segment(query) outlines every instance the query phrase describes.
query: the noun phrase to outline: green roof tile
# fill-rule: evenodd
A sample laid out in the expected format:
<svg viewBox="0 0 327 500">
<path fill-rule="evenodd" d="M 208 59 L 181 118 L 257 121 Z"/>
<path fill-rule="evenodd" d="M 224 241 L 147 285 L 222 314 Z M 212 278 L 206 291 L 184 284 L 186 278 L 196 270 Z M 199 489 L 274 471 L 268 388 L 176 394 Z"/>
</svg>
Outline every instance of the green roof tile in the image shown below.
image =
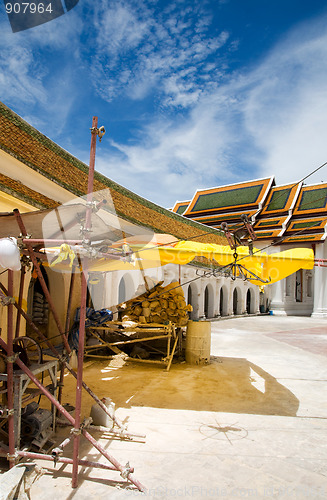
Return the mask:
<svg viewBox="0 0 327 500">
<path fill-rule="evenodd" d="M 227 208 L 236 206 L 238 207 L 244 205 L 253 204 L 257 201 L 263 186 L 263 184 L 258 185 L 233 189 L 223 191 L 200 195 L 191 212 L 196 212 L 200 211 Z"/>
<path fill-rule="evenodd" d="M 315 189 L 307 191 L 303 191 L 298 209 L 299 210 L 310 210 L 322 208 L 322 209 L 326 207 L 327 197 L 327 188 L 321 188 L 319 189 Z"/>
<path fill-rule="evenodd" d="M 285 206 L 287 202 L 291 192 L 291 188 L 288 188 L 280 190 L 274 192 L 268 205 L 266 208 L 266 211 L 269 211 L 282 210 Z"/>
</svg>

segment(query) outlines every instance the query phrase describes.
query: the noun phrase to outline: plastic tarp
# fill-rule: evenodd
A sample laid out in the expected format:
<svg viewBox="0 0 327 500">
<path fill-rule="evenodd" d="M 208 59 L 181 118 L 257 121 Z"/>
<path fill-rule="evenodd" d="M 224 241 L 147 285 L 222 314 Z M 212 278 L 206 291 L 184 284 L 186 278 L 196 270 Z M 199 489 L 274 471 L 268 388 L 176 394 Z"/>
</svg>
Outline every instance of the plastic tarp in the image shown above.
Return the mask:
<svg viewBox="0 0 327 500">
<path fill-rule="evenodd" d="M 175 264 L 186 265 L 196 258 L 204 257 L 219 266 L 226 266 L 234 262 L 234 251 L 226 246 L 211 244 L 204 244 L 196 242 L 186 241 L 177 242 L 170 245 L 155 246 L 153 240 L 145 245 L 129 243 L 130 247 L 133 252 L 132 261 L 114 261 L 103 259 L 96 260 L 91 263 L 91 270 L 96 271 L 131 270 L 152 268 L 169 264 Z M 237 247 L 237 263 L 241 265 L 258 276 L 265 281 L 270 279 L 270 284 L 282 279 L 300 269 L 312 269 L 314 265 L 314 255 L 313 250 L 304 248 L 296 248 L 272 254 L 268 254 L 254 249 L 252 257 L 249 253 L 248 247 Z"/>
</svg>

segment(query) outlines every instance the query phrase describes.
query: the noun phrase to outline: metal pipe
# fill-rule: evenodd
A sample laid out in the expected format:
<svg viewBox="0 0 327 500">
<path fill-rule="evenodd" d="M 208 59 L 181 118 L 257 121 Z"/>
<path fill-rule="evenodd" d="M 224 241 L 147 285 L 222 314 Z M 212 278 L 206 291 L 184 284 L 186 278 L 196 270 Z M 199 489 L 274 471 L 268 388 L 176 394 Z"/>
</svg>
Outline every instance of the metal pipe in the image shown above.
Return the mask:
<svg viewBox="0 0 327 500">
<path fill-rule="evenodd" d="M 84 350 L 85 331 L 86 309 L 87 281 L 88 263 L 88 259 L 86 258 L 83 263 L 83 271 L 81 274 L 82 285 L 81 290 L 81 303 L 80 310 L 79 333 L 78 356 L 78 361 L 76 390 L 75 425 L 75 429 L 77 432 L 80 426 L 82 397 L 82 386 Z M 79 437 L 81 436 L 76 432 L 74 436 L 73 458 L 72 487 L 76 488 L 78 484 L 77 478 L 78 472 Z"/>
<path fill-rule="evenodd" d="M 13 410 L 14 412 L 13 380 L 13 313 L 13 306 L 10 302 L 7 308 L 7 339 L 8 347 L 6 351 L 8 359 L 7 360 L 7 396 L 8 418 L 9 453 L 8 459 L 9 461 L 9 467 L 12 468 L 15 464 L 15 445 L 14 422 L 14 417 Z M 13 271 L 9 269 L 8 272 L 8 296 L 13 298 Z"/>
<path fill-rule="evenodd" d="M 23 239 L 22 242 L 28 246 L 28 244 L 32 245 L 39 244 L 43 245 L 48 244 L 52 246 L 60 245 L 64 243 L 72 246 L 77 245 L 84 248 L 85 241 L 79 240 L 59 240 L 37 239 Z M 112 252 L 113 253 L 107 252 L 97 252 L 98 258 L 109 258 L 113 260 L 121 260 L 123 256 L 116 250 L 116 253 Z M 38 252 L 34 252 L 34 254 L 38 253 L 38 256 L 44 260 L 48 259 L 48 255 Z M 129 252 L 124 256 L 133 254 L 133 252 Z M 78 249 L 81 250 L 81 248 Z"/>
<path fill-rule="evenodd" d="M 123 477 L 131 481 L 140 491 L 144 491 L 144 488 L 142 484 L 132 476 L 130 472 L 126 473 L 126 467 L 122 466 L 115 458 L 108 454 L 89 433 L 84 429 L 78 428 L 76 432 L 82 432 L 85 438 L 115 467 L 115 470 L 120 471 Z M 38 388 L 40 388 L 43 393 L 50 401 L 67 419 L 76 429 L 76 421 L 70 414 L 56 399 L 41 383 L 37 378 L 25 364 L 18 357 L 15 362 L 24 372 Z M 7 353 L 9 352 L 9 347 L 0 336 L 0 346 L 4 348 Z M 13 450 L 13 456 L 15 450 Z M 73 459 L 75 463 L 76 460 Z"/>
<path fill-rule="evenodd" d="M 21 307 L 15 302 L 13 304 L 24 318 L 26 321 L 37 334 L 41 340 L 42 339 L 45 342 L 53 353 L 55 357 L 59 358 L 59 354 L 52 344 L 43 334 L 34 323 Z M 0 283 L 0 287 L 3 292 L 8 296 L 9 292 L 1 282 Z"/>
<path fill-rule="evenodd" d="M 98 432 L 110 434 L 114 436 L 118 437 L 121 439 L 127 439 L 131 440 L 135 438 L 143 440 L 146 438 L 146 435 L 142 434 L 126 432 L 123 430 L 120 432 L 104 426 L 96 426 L 92 424 L 87 427 L 90 429 Z"/>
<path fill-rule="evenodd" d="M 74 287 L 75 281 L 75 266 L 72 266 L 69 292 L 68 298 L 67 311 L 66 316 L 65 331 L 66 337 L 69 330 L 71 313 L 72 300 Z"/>
<path fill-rule="evenodd" d="M 67 339 L 64 334 L 59 318 L 56 311 L 51 297 L 47 286 L 45 282 L 44 278 L 37 259 L 34 254 L 34 251 L 31 242 L 25 244 L 29 251 L 30 257 L 33 263 L 37 273 L 39 281 L 46 298 L 55 321 L 57 325 L 58 330 L 62 338 L 67 352 L 70 353 L 71 351 Z M 14 209 L 13 211 L 23 236 L 27 236 L 27 232 L 18 209 Z"/>
<path fill-rule="evenodd" d="M 115 416 L 114 412 L 111 412 L 104 404 L 100 399 L 87 385 L 83 380 L 82 386 L 86 391 L 96 402 L 103 410 L 115 423 L 115 424 L 123 430 L 125 430 L 125 427 L 121 421 Z M 66 363 L 66 367 L 71 374 L 76 378 L 77 378 L 76 372 Z"/>
<path fill-rule="evenodd" d="M 54 460 L 54 457 L 50 455 L 45 455 L 38 453 L 21 451 L 17 451 L 17 454 L 22 457 L 38 459 L 47 461 L 58 462 L 66 464 L 72 464 L 73 460 L 69 458 L 57 456 Z M 117 470 L 114 466 L 110 465 L 103 464 L 98 462 L 94 462 L 85 460 L 79 460 L 79 465 L 84 466 L 97 468 L 116 471 Z"/>
<path fill-rule="evenodd" d="M 75 430 L 78 431 L 80 426 L 82 395 L 83 369 L 85 334 L 86 304 L 87 289 L 88 269 L 88 257 L 83 259 L 83 269 L 81 275 L 81 302 L 79 328 L 78 367 L 77 372 L 75 422 Z M 90 155 L 87 192 L 87 205 L 84 231 L 84 237 L 87 243 L 89 240 L 89 235 L 91 227 L 92 204 L 92 198 L 94 175 L 96 147 L 97 133 L 98 117 L 94 116 L 92 120 L 91 136 Z M 78 484 L 78 465 L 79 443 L 79 435 L 76 431 L 74 437 L 73 458 L 72 487 L 76 488 Z"/>
<path fill-rule="evenodd" d="M 70 285 L 68 299 L 67 310 L 65 328 L 65 334 L 67 339 L 68 339 L 68 335 L 70 323 L 71 308 L 74 285 L 75 279 L 75 265 L 74 267 L 73 265 L 71 273 L 72 272 L 70 281 Z M 64 380 L 65 364 L 61 362 L 60 369 L 60 378 L 59 382 L 58 401 L 61 403 L 63 387 Z"/>
<path fill-rule="evenodd" d="M 68 437 L 63 441 L 57 447 L 52 450 L 51 455 L 54 459 L 56 459 L 60 457 L 63 452 L 63 448 L 69 444 L 73 438 L 73 434 L 69 434 L 71 435 Z"/>
<path fill-rule="evenodd" d="M 29 244 L 33 245 L 40 244 L 49 245 L 54 246 L 63 244 L 74 245 L 83 245 L 83 241 L 79 239 L 80 240 L 76 240 L 58 239 L 51 239 L 31 238 L 23 238 L 22 242 L 27 246 Z"/>
<path fill-rule="evenodd" d="M 52 344 L 43 334 L 33 322 L 21 307 L 20 308 L 16 302 L 13 305 L 16 307 L 24 318 L 39 337 L 41 339 L 46 343 L 56 358 L 60 360 L 60 356 L 58 352 Z M 125 427 L 121 421 L 108 409 L 100 399 L 87 385 L 83 380 L 82 386 L 86 391 L 103 410 L 115 423 L 119 427 L 125 430 Z M 65 366 L 72 376 L 76 379 L 77 375 L 75 371 L 70 367 L 69 363 L 65 362 Z M 10 295 L 8 291 L 0 281 L 0 287 L 7 296 Z"/>
<path fill-rule="evenodd" d="M 141 491 L 145 491 L 145 487 L 137 480 L 131 475 L 131 468 L 127 474 L 126 467 L 122 466 L 114 457 L 110 456 L 102 446 L 84 429 L 82 429 L 83 434 L 94 447 L 106 458 L 116 467 L 116 469 L 120 471 L 122 476 L 130 481 Z"/>
<path fill-rule="evenodd" d="M 23 264 L 21 268 L 20 279 L 20 284 L 19 293 L 18 304 L 21 308 L 22 304 L 24 287 L 25 277 L 26 272 L 25 267 Z M 20 325 L 21 315 L 20 316 L 19 311 L 17 308 L 16 321 L 16 325 L 15 338 L 18 338 L 19 336 Z"/>
</svg>

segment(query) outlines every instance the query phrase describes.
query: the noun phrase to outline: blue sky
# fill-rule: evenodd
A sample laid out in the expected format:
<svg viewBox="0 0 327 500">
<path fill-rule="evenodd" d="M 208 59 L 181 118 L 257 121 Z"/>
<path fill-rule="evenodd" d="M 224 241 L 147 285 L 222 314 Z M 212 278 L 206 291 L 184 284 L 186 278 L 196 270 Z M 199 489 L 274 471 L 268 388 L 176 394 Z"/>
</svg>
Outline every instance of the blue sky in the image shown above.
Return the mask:
<svg viewBox="0 0 327 500">
<path fill-rule="evenodd" d="M 152 0 L 80 0 L 77 6 L 67 14 L 46 24 L 18 33 L 12 33 L 3 5 L 0 9 L 0 99 L 26 120 L 61 146 L 85 162 L 89 162 L 90 128 L 93 114 L 99 116 L 99 124 L 106 127 L 107 133 L 97 149 L 96 169 L 129 189 L 165 207 L 171 207 L 176 200 L 190 200 L 196 189 L 274 175 L 278 184 L 296 181 L 327 160 L 327 6 L 323 0 L 207 0 L 156 1 Z M 306 182 L 327 181 L 326 167 Z"/>
</svg>

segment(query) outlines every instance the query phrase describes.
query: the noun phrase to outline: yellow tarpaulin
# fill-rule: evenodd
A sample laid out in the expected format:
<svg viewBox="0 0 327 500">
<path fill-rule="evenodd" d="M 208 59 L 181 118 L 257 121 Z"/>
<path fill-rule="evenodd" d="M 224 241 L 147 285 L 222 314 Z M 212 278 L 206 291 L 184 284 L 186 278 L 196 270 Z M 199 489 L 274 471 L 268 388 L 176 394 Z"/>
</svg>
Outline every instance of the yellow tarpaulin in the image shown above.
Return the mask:
<svg viewBox="0 0 327 500">
<path fill-rule="evenodd" d="M 103 259 L 96 260 L 91 263 L 90 270 L 95 271 L 102 271 L 125 270 L 145 269 L 163 266 L 167 264 L 176 264 L 185 265 L 191 262 L 194 258 L 204 257 L 211 261 L 215 261 L 215 265 L 225 266 L 234 262 L 234 251 L 226 246 L 211 244 L 204 244 L 196 242 L 186 241 L 182 241 L 170 246 L 154 246 L 151 241 L 146 245 L 142 245 L 134 244 L 129 246 L 134 253 L 130 262 L 117 260 Z M 314 265 L 314 254 L 311 249 L 301 248 L 296 248 L 273 254 L 269 254 L 254 249 L 253 256 L 249 255 L 249 251 L 248 247 L 237 247 L 237 263 L 241 265 L 265 281 L 269 279 L 271 284 L 282 279 L 300 269 L 312 269 Z"/>
</svg>

